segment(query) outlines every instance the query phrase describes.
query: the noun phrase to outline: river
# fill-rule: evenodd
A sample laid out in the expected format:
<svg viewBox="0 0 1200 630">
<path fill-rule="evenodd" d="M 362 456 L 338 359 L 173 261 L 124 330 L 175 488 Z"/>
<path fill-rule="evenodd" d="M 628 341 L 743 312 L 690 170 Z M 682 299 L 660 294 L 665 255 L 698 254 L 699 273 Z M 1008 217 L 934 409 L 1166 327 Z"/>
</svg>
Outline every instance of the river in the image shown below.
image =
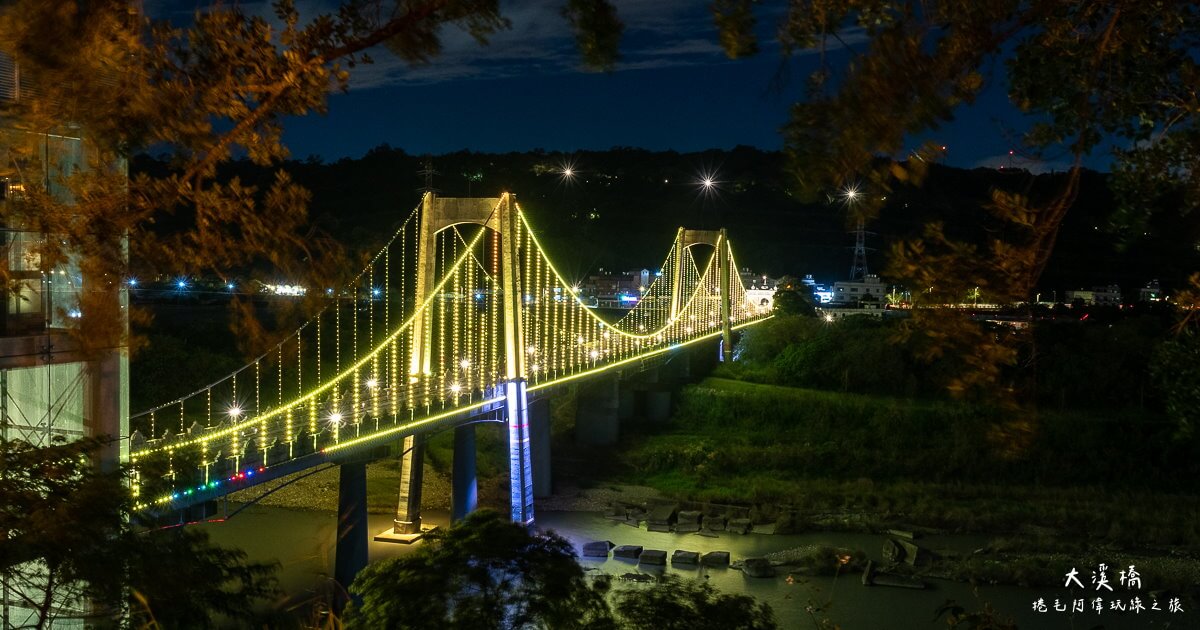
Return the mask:
<svg viewBox="0 0 1200 630">
<path fill-rule="evenodd" d="M 1120 596 L 1127 605 L 1133 595 L 1148 601 L 1146 593 L 1126 591 L 1115 583 L 1116 593 L 1104 592 L 1105 610 L 1098 615 L 1090 606 L 1096 595 L 1089 586 L 1086 613 L 1054 612 L 1055 597 L 1069 604 L 1072 596 L 1064 589 L 1037 589 L 1002 586 L 980 587 L 977 592 L 968 584 L 939 580 L 926 580 L 930 587 L 924 590 L 861 586 L 859 572 L 837 577 L 805 578 L 789 585 L 784 578 L 749 578 L 737 569 L 679 569 L 668 567 L 657 570 L 706 579 L 723 591 L 746 593 L 771 604 L 783 629 L 816 627 L 805 607 L 832 602 L 824 614 L 844 630 L 898 630 L 946 628 L 944 620 L 934 620 L 935 610 L 949 598 L 975 611 L 988 602 L 1005 617 L 1012 617 L 1021 630 L 1050 629 L 1089 629 L 1101 626 L 1106 630 L 1200 627 L 1200 620 L 1192 610 L 1174 614 L 1166 611 L 1167 602 L 1158 602 L 1162 612 L 1122 613 L 1108 609 L 1110 599 Z M 279 561 L 281 586 L 289 593 L 302 593 L 325 581 L 332 572 L 336 519 L 334 514 L 252 505 L 227 521 L 200 524 L 218 544 L 244 549 L 252 561 Z M 870 534 L 822 533 L 792 535 L 726 534 L 713 538 L 690 534 L 656 533 L 615 522 L 593 513 L 545 512 L 537 515 L 538 526 L 558 532 L 579 547 L 587 541 L 603 540 L 661 550 L 729 551 L 734 560 L 806 545 L 817 544 L 863 550 L 878 563 L 884 537 Z M 582 559 L 584 567 L 615 575 L 640 571 L 636 563 L 611 559 Z M 971 537 L 933 537 L 920 540 L 922 545 L 935 549 L 968 549 L 981 541 Z M 415 547 L 371 541 L 368 552 L 372 562 L 408 552 Z M 370 515 L 370 531 L 380 532 L 392 525 L 388 515 Z M 446 525 L 448 514 L 426 511 L 426 523 Z M 1044 597 L 1049 610 L 1043 614 L 1033 610 L 1033 601 Z M 1083 584 L 1089 584 L 1091 567 L 1079 567 Z M 1152 582 L 1143 590 L 1153 590 Z"/>
</svg>

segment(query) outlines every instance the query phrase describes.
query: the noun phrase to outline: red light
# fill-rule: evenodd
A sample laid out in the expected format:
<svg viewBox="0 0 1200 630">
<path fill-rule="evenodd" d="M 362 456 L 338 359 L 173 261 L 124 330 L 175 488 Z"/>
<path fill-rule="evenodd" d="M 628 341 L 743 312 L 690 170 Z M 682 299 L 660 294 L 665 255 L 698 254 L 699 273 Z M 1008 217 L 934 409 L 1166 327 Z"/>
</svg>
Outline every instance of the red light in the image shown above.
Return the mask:
<svg viewBox="0 0 1200 630">
<path fill-rule="evenodd" d="M 259 473 L 264 472 L 265 468 L 263 467 L 259 467 L 258 470 Z"/>
<path fill-rule="evenodd" d="M 1014 151 L 1010 150 L 1009 153 L 1010 156 L 1014 154 Z"/>
</svg>

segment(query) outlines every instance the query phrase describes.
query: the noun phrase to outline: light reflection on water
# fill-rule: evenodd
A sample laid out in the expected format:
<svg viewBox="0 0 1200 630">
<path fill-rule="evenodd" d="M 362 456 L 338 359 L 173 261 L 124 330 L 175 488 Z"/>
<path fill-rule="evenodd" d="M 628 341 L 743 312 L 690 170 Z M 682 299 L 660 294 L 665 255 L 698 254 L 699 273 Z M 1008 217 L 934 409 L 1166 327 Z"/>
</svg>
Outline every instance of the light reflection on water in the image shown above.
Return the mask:
<svg viewBox="0 0 1200 630">
<path fill-rule="evenodd" d="M 1036 613 L 1031 610 L 1033 600 L 1044 597 L 1051 606 L 1056 596 L 1068 602 L 1072 597 L 1065 589 L 1034 589 L 1014 587 L 981 587 L 976 595 L 970 585 L 938 580 L 927 581 L 932 587 L 922 591 L 894 588 L 861 586 L 859 572 L 834 577 L 799 578 L 789 586 L 782 575 L 775 578 L 749 578 L 736 569 L 639 567 L 635 562 L 613 559 L 582 559 L 585 568 L 610 574 L 670 572 L 707 580 L 723 591 L 745 593 L 770 603 L 783 628 L 814 628 L 806 606 L 833 602 L 825 616 L 846 630 L 909 630 L 945 628 L 945 620 L 934 621 L 935 610 L 949 598 L 975 611 L 987 601 L 1004 616 L 1012 616 L 1022 630 L 1089 629 L 1101 624 L 1106 630 L 1197 627 L 1186 623 L 1200 621 L 1193 611 L 1173 616 L 1165 612 L 1122 615 L 1106 610 L 1101 616 L 1091 611 L 1073 620 L 1068 613 Z M 243 548 L 252 560 L 280 562 L 280 585 L 290 593 L 302 593 L 314 589 L 332 574 L 336 519 L 333 514 L 253 505 L 229 521 L 201 525 L 218 544 Z M 717 539 L 691 534 L 657 533 L 631 527 L 591 513 L 545 512 L 537 514 L 538 526 L 558 532 L 579 548 L 585 541 L 604 540 L 662 550 L 729 551 L 733 560 L 811 544 L 860 549 L 879 562 L 883 536 L 864 534 L 822 533 L 792 535 L 722 534 Z M 980 537 L 945 537 L 920 540 L 926 547 L 967 551 L 981 543 Z M 371 541 L 368 547 L 371 562 L 405 553 L 415 547 Z M 370 515 L 370 533 L 382 532 L 392 525 L 389 515 Z M 449 516 L 444 512 L 425 511 L 426 522 L 445 526 Z"/>
</svg>

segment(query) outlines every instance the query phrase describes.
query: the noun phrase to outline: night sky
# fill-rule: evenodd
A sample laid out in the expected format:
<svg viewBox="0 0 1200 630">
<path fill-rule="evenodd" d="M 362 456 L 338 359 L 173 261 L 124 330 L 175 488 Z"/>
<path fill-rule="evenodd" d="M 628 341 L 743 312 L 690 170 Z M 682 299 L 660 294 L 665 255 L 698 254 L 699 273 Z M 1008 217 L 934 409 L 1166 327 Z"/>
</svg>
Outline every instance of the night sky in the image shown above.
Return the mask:
<svg viewBox="0 0 1200 630">
<path fill-rule="evenodd" d="M 730 61 L 720 51 L 707 3 L 694 0 L 619 0 L 616 4 L 626 26 L 619 68 L 608 74 L 583 71 L 565 21 L 558 12 L 563 0 L 503 2 L 503 14 L 512 21 L 512 28 L 493 37 L 490 45 L 482 48 L 463 32 L 450 26 L 443 33 L 444 52 L 426 67 L 410 68 L 383 50 L 372 51 L 377 63 L 355 69 L 350 93 L 332 97 L 329 114 L 289 120 L 285 137 L 295 157 L 319 156 L 326 160 L 358 156 L 383 142 L 415 154 L 458 151 L 503 152 L 542 148 L 550 151 L 601 150 L 618 145 L 685 152 L 745 145 L 774 150 L 783 146 L 779 130 L 787 120 L 789 105 L 801 97 L 802 83 L 817 61 L 811 50 L 784 60 L 773 37 L 775 19 L 764 11 L 760 13 L 761 52 L 751 59 Z M 956 120 L 940 129 L 910 140 L 912 149 L 928 138 L 948 146 L 947 163 L 962 167 L 1008 165 L 1010 148 L 1019 151 L 1012 164 L 1038 171 L 1064 168 L 1066 158 L 1052 155 L 1041 161 L 1021 158 L 1017 136 L 1028 123 L 1008 102 L 1002 66 L 997 65 L 978 103 L 960 109 Z M 195 8 L 195 1 L 146 2 L 152 15 L 186 22 Z M 842 40 L 854 50 L 867 46 L 861 33 L 849 32 Z M 244 11 L 270 15 L 268 2 L 242 2 Z M 310 0 L 299 5 L 308 12 L 334 5 L 334 0 Z M 1099 155 L 1087 165 L 1104 170 L 1109 159 Z M 842 49 L 833 51 L 835 64 L 848 53 Z"/>
</svg>

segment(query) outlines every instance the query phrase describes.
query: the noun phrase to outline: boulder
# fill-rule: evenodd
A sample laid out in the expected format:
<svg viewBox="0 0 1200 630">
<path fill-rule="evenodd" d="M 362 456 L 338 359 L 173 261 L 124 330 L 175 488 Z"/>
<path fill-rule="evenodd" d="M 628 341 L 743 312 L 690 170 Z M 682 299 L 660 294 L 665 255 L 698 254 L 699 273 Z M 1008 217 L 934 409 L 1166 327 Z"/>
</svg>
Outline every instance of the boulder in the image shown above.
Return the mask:
<svg viewBox="0 0 1200 630">
<path fill-rule="evenodd" d="M 691 533 L 700 531 L 702 523 L 702 514 L 698 511 L 680 511 L 677 516 L 675 531 L 681 533 Z"/>
<path fill-rule="evenodd" d="M 710 516 L 712 515 L 703 517 L 703 523 L 704 529 L 711 531 L 725 531 L 727 519 L 723 516 Z"/>
<path fill-rule="evenodd" d="M 678 564 L 683 565 L 695 565 L 699 563 L 700 557 L 698 552 L 682 550 L 675 550 L 671 557 L 671 564 L 674 565 Z"/>
<path fill-rule="evenodd" d="M 896 540 L 889 538 L 884 541 L 882 549 L 882 556 L 885 561 L 891 563 L 898 563 L 904 560 L 905 556 L 905 550 Z"/>
<path fill-rule="evenodd" d="M 582 557 L 600 557 L 607 558 L 610 550 L 615 546 L 611 541 L 592 541 L 584 544 L 582 548 Z"/>
<path fill-rule="evenodd" d="M 800 525 L 798 515 L 794 512 L 781 512 L 775 523 L 774 534 L 797 534 L 800 530 Z"/>
<path fill-rule="evenodd" d="M 666 564 L 667 556 L 667 552 L 663 550 L 646 549 L 641 554 L 639 558 L 639 564 L 664 566 Z"/>
<path fill-rule="evenodd" d="M 771 577 L 775 577 L 775 569 L 766 558 L 758 557 L 756 558 L 746 558 L 742 563 L 742 569 L 745 574 L 751 577 L 762 578 Z"/>
<path fill-rule="evenodd" d="M 650 509 L 646 517 L 648 530 L 656 532 L 669 532 L 676 520 L 677 506 L 673 504 L 655 506 Z"/>
<path fill-rule="evenodd" d="M 730 554 L 726 551 L 713 551 L 704 554 L 701 558 L 701 564 L 704 566 L 728 566 L 730 562 Z"/>
<path fill-rule="evenodd" d="M 753 526 L 751 520 L 747 518 L 743 518 L 739 519 L 731 519 L 728 523 L 727 530 L 733 533 L 744 534 L 751 532 Z"/>
<path fill-rule="evenodd" d="M 643 550 L 643 547 L 639 545 L 623 545 L 615 547 L 612 551 L 613 558 L 638 559 Z"/>
</svg>

